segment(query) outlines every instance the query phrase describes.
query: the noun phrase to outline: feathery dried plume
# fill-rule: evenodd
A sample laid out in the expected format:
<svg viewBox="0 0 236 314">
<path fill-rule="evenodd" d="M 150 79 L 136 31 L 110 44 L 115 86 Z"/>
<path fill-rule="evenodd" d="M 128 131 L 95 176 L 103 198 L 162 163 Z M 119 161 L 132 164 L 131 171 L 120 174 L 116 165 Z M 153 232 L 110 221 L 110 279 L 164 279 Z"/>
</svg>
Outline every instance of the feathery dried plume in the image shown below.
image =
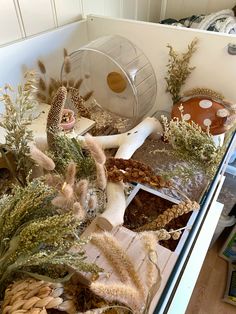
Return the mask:
<svg viewBox="0 0 236 314">
<path fill-rule="evenodd" d="M 155 235 L 151 233 L 146 232 L 146 233 L 142 235 L 142 239 L 144 243 L 144 247 L 146 251 L 148 254 L 148 258 L 149 258 L 147 266 L 146 283 L 147 288 L 148 292 L 153 286 L 153 285 L 157 283 L 158 285 L 157 289 L 159 288 L 161 283 L 161 279 L 160 270 L 157 264 L 157 255 L 156 250 L 157 240 Z M 159 276 L 158 277 L 158 278 L 155 277 Z"/>
<path fill-rule="evenodd" d="M 44 64 L 41 60 L 38 60 L 38 66 L 42 74 L 45 74 L 46 72 L 46 68 Z"/>
<path fill-rule="evenodd" d="M 66 74 L 69 74 L 71 71 L 71 63 L 69 55 L 68 57 L 67 55 L 64 59 L 64 70 Z"/>
<path fill-rule="evenodd" d="M 42 102 L 46 102 L 47 101 L 47 97 L 45 95 L 38 91 L 36 94 L 37 99 Z"/>
<path fill-rule="evenodd" d="M 68 200 L 72 200 L 74 195 L 73 187 L 69 184 L 65 182 L 62 187 L 62 188 L 61 192 L 64 197 Z"/>
<path fill-rule="evenodd" d="M 103 253 L 107 259 L 111 264 L 123 283 L 127 283 L 131 281 L 137 289 L 142 297 L 145 295 L 144 287 L 138 275 L 130 258 L 121 246 L 114 236 L 107 232 L 103 232 L 102 234 L 93 234 L 91 237 L 91 242 L 99 248 Z"/>
<path fill-rule="evenodd" d="M 68 204 L 68 200 L 63 196 L 61 195 L 59 195 L 57 196 L 53 199 L 51 203 L 55 206 L 59 208 L 66 209 Z"/>
<path fill-rule="evenodd" d="M 55 164 L 52 159 L 45 154 L 40 150 L 33 144 L 31 144 L 30 147 L 30 156 L 33 161 L 38 165 L 44 169 L 50 171 L 54 170 L 55 166 Z"/>
<path fill-rule="evenodd" d="M 73 209 L 72 210 L 75 217 L 77 219 L 80 221 L 83 221 L 84 220 L 86 216 L 86 212 L 79 202 L 75 202 L 73 205 Z"/>
<path fill-rule="evenodd" d="M 100 190 L 105 190 L 107 185 L 107 180 L 105 168 L 103 164 L 98 164 L 100 163 L 95 162 L 96 170 L 96 178 L 97 176 L 96 180 L 98 188 L 102 189 Z"/>
<path fill-rule="evenodd" d="M 66 48 L 64 48 L 63 51 L 64 58 L 68 56 L 68 52 Z"/>
<path fill-rule="evenodd" d="M 135 288 L 128 286 L 124 284 L 116 284 L 106 285 L 102 283 L 94 282 L 93 282 L 90 287 L 91 290 L 97 295 L 103 298 L 109 302 L 117 301 L 127 305 L 128 306 L 136 313 L 142 313 L 143 301 L 138 292 Z"/>
<path fill-rule="evenodd" d="M 44 91 L 46 91 L 46 87 L 47 89 L 45 81 L 40 77 L 39 80 L 38 84 L 39 88 L 39 90 Z"/>
<path fill-rule="evenodd" d="M 84 179 L 82 180 L 81 180 L 76 184 L 75 189 L 76 196 L 77 196 L 79 201 L 83 207 L 85 206 L 87 198 L 88 188 L 88 180 Z"/>
<path fill-rule="evenodd" d="M 74 87 L 75 89 L 79 89 L 83 81 L 83 79 L 80 79 L 76 81 Z"/>
<path fill-rule="evenodd" d="M 54 91 L 54 87 L 50 82 L 48 89 L 48 93 L 50 97 L 50 99 L 52 95 L 55 90 Z"/>
<path fill-rule="evenodd" d="M 74 87 L 75 81 L 74 79 L 70 79 L 68 83 L 69 87 Z"/>
<path fill-rule="evenodd" d="M 68 165 L 66 171 L 66 181 L 69 185 L 73 186 L 75 182 L 76 170 L 76 166 L 75 162 L 71 161 Z"/>
<path fill-rule="evenodd" d="M 88 206 L 89 210 L 93 211 L 95 209 L 97 205 L 97 198 L 95 194 L 93 195 L 91 195 L 88 201 Z"/>
<path fill-rule="evenodd" d="M 94 92 L 92 91 L 89 92 L 83 96 L 82 97 L 84 100 L 85 101 L 89 100 L 91 96 L 92 96 Z"/>
<path fill-rule="evenodd" d="M 100 145 L 98 144 L 94 138 L 94 137 L 87 133 L 85 136 L 85 142 L 86 146 L 89 150 L 92 156 L 97 163 L 104 165 L 106 161 L 106 157 L 104 152 Z"/>
</svg>

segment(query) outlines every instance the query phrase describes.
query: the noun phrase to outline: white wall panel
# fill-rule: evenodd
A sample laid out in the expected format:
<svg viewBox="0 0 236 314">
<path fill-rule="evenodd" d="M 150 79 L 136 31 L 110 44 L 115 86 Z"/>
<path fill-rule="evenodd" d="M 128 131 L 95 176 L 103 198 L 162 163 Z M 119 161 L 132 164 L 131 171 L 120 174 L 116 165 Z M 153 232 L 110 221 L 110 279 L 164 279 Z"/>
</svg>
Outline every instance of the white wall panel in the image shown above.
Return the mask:
<svg viewBox="0 0 236 314">
<path fill-rule="evenodd" d="M 117 18 L 121 17 L 121 5 L 123 4 L 121 0 L 104 0 L 104 13 L 106 16 L 119 17 Z"/>
<path fill-rule="evenodd" d="M 147 21 L 148 17 L 149 0 L 136 0 L 137 2 L 137 20 Z"/>
<path fill-rule="evenodd" d="M 12 41 L 16 40 L 22 37 L 20 26 L 18 22 L 17 14 L 15 8 L 13 0 L 0 0 L 0 45 Z"/>
<path fill-rule="evenodd" d="M 136 0 L 123 0 L 122 11 L 122 17 L 124 18 L 131 19 L 135 19 L 136 15 Z"/>
<path fill-rule="evenodd" d="M 83 8 L 84 15 L 85 14 L 93 14 L 104 15 L 104 0 L 82 0 Z"/>
<path fill-rule="evenodd" d="M 82 15 L 82 8 L 81 1 L 79 0 L 54 0 L 55 4 L 56 13 L 57 17 L 57 21 L 59 26 L 67 24 L 73 22 L 77 21 L 77 20 L 81 19 Z"/>
<path fill-rule="evenodd" d="M 24 25 L 25 31 L 27 36 L 33 35 L 53 28 L 56 26 L 55 24 L 53 8 L 52 5 L 51 0 L 19 0 L 19 3 Z"/>
<path fill-rule="evenodd" d="M 160 20 L 160 16 L 162 0 L 149 0 L 149 13 L 148 20 L 151 22 L 159 22 Z"/>
<path fill-rule="evenodd" d="M 234 0 L 217 0 L 219 1 L 212 0 L 208 0 L 207 7 L 207 11 L 208 13 L 221 10 L 224 9 L 229 9 L 233 8 L 236 4 L 236 1 Z"/>
</svg>

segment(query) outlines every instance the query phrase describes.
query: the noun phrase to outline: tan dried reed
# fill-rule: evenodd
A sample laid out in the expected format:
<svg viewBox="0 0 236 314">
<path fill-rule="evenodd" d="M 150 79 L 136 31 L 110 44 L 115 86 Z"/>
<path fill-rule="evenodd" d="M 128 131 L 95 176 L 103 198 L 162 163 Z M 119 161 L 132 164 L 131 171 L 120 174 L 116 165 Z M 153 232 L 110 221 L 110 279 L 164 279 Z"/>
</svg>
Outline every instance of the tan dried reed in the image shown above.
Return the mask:
<svg viewBox="0 0 236 314">
<path fill-rule="evenodd" d="M 44 74 L 46 73 L 46 68 L 44 64 L 41 60 L 38 60 L 38 66 L 41 73 Z"/>
</svg>

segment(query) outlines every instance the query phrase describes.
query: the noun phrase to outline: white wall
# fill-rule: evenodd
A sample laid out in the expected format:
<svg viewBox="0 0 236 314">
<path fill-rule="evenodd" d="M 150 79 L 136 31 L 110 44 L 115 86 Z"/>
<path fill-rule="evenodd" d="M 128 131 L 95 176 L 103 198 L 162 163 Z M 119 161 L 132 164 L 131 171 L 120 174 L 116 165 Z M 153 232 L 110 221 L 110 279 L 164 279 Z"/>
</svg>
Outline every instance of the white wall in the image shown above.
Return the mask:
<svg viewBox="0 0 236 314">
<path fill-rule="evenodd" d="M 85 15 L 92 13 L 94 14 L 154 22 L 158 22 L 161 16 L 162 20 L 167 17 L 181 18 L 196 13 L 206 13 L 216 11 L 225 8 L 232 8 L 236 1 L 234 0 L 0 0 L 0 46 L 24 38 L 79 20 Z"/>
</svg>

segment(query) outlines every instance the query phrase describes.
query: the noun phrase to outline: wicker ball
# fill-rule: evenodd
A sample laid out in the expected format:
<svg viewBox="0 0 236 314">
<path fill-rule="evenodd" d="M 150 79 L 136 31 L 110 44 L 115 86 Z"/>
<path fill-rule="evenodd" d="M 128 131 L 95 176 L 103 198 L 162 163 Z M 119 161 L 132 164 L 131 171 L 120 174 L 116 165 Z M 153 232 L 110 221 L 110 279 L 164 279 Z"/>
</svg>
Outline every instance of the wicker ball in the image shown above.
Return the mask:
<svg viewBox="0 0 236 314">
<path fill-rule="evenodd" d="M 23 313 L 34 314 L 48 314 L 47 309 L 56 309 L 59 311 L 63 311 L 72 314 L 76 313 L 75 305 L 72 299 L 71 299 L 64 293 L 64 289 L 62 284 L 58 283 L 53 283 L 42 281 L 37 280 L 30 278 L 29 279 L 16 281 L 16 282 L 8 286 L 7 290 L 6 288 L 2 309 L 2 314 L 19 314 Z"/>
</svg>

